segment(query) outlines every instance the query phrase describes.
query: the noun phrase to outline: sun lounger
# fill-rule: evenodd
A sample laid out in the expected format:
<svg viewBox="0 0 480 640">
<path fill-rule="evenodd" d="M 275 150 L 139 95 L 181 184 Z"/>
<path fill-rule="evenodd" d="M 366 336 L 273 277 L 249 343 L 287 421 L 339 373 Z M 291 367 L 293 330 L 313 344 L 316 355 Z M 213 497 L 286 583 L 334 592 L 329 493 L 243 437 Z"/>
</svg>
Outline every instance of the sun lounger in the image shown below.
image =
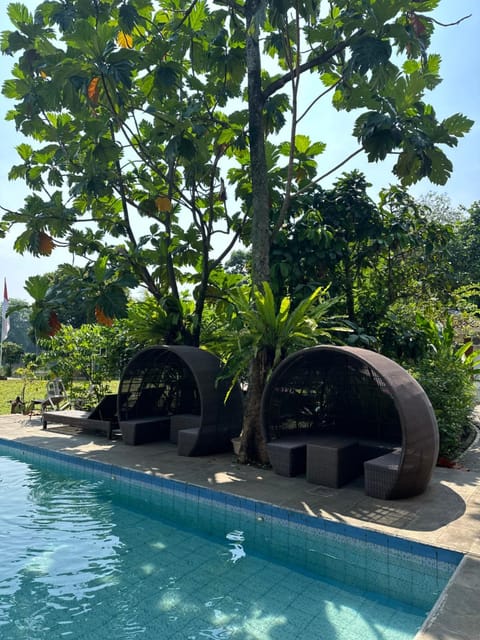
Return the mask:
<svg viewBox="0 0 480 640">
<path fill-rule="evenodd" d="M 85 430 L 101 432 L 106 434 L 109 439 L 112 439 L 113 430 L 118 427 L 118 422 L 116 416 L 116 395 L 110 394 L 103 398 L 99 404 L 94 409 L 89 411 L 75 410 L 51 411 L 43 411 L 42 416 L 42 424 L 44 429 L 47 429 L 48 423 L 56 423 L 71 426 Z"/>
<path fill-rule="evenodd" d="M 75 427 L 91 431 L 100 431 L 105 433 L 110 440 L 112 437 L 113 426 L 111 421 L 99 420 L 90 418 L 90 412 L 78 410 L 65 410 L 63 411 L 50 411 L 43 413 L 42 420 L 43 428 L 46 429 L 48 423 L 57 423 Z"/>
</svg>

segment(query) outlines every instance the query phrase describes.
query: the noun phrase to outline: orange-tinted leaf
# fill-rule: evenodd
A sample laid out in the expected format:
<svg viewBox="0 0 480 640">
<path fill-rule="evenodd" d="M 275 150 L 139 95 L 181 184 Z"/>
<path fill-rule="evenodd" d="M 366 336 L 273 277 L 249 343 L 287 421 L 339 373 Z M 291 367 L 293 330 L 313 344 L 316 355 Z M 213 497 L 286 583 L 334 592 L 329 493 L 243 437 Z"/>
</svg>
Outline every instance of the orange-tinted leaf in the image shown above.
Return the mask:
<svg viewBox="0 0 480 640">
<path fill-rule="evenodd" d="M 87 93 L 88 97 L 95 106 L 98 104 L 99 92 L 99 85 L 100 77 L 94 77 L 90 82 L 88 86 Z"/>
<path fill-rule="evenodd" d="M 131 35 L 126 33 L 122 31 L 120 31 L 117 36 L 117 43 L 120 47 L 125 48 L 132 48 L 133 46 L 133 39 Z"/>
<path fill-rule="evenodd" d="M 98 323 L 103 325 L 106 326 L 111 327 L 113 324 L 113 318 L 107 316 L 104 312 L 100 307 L 96 306 L 95 309 L 95 317 Z"/>
<path fill-rule="evenodd" d="M 158 211 L 161 212 L 167 212 L 171 211 L 172 206 L 170 198 L 166 196 L 160 196 L 156 198 L 155 203 Z"/>
<path fill-rule="evenodd" d="M 53 238 L 41 230 L 38 234 L 38 251 L 40 255 L 48 256 L 52 253 L 54 246 L 54 242 Z"/>
<path fill-rule="evenodd" d="M 60 330 L 62 325 L 61 324 L 56 313 L 53 310 L 50 315 L 48 325 L 49 323 L 50 329 L 48 333 L 49 336 L 53 336 Z"/>
</svg>

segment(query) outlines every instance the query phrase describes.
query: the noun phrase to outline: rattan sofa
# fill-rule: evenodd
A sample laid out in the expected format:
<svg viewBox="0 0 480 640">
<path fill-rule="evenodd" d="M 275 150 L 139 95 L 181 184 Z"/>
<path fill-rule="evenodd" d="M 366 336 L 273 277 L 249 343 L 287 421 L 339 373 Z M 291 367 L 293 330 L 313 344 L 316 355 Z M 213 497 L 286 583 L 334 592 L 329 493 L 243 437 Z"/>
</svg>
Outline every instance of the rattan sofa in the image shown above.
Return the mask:
<svg viewBox="0 0 480 640">
<path fill-rule="evenodd" d="M 119 386 L 118 403 L 119 426 L 125 443 L 134 445 L 168 439 L 177 446 L 177 454 L 185 456 L 204 455 L 229 450 L 232 446 L 231 440 L 240 434 L 243 416 L 243 398 L 239 385 L 235 385 L 225 401 L 226 393 L 230 386 L 231 381 L 223 376 L 221 361 L 213 354 L 203 349 L 190 346 L 164 345 L 150 347 L 139 352 L 127 365 L 122 375 Z"/>
<path fill-rule="evenodd" d="M 438 456 L 439 438 L 436 420 L 431 404 L 423 389 L 404 368 L 382 355 L 366 349 L 326 345 L 304 349 L 289 356 L 274 370 L 265 390 L 262 402 L 262 425 L 272 468 L 281 475 L 306 474 L 308 481 L 339 487 L 363 475 L 366 495 L 383 499 L 405 498 L 421 493 L 426 489 Z"/>
</svg>

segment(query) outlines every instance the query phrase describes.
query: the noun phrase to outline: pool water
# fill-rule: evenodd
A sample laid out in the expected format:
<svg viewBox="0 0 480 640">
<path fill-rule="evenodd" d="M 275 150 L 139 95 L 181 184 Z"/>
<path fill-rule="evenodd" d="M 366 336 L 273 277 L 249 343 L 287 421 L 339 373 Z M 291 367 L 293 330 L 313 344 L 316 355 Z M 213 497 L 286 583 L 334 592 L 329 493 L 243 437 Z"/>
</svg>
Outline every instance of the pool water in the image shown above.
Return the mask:
<svg viewBox="0 0 480 640">
<path fill-rule="evenodd" d="M 219 495 L 197 487 L 142 477 L 136 473 L 96 464 L 70 464 L 58 453 L 46 458 L 26 449 L 6 454 L 2 447 L 0 458 L 0 636 L 4 640 L 40 640 L 58 638 L 77 640 L 109 639 L 180 640 L 412 640 L 462 556 L 382 536 L 365 539 L 361 530 L 334 528 L 332 523 L 306 518 L 266 505 Z"/>
</svg>

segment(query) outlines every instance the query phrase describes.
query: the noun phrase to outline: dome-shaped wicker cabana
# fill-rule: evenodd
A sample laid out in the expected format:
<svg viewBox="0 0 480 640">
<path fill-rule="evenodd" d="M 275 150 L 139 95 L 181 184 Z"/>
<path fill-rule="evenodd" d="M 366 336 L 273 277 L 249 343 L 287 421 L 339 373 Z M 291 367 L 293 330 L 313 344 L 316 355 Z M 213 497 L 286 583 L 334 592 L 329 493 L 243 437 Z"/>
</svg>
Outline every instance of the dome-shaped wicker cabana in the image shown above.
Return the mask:
<svg viewBox="0 0 480 640">
<path fill-rule="evenodd" d="M 299 351 L 286 358 L 273 372 L 265 390 L 262 405 L 262 423 L 272 466 L 279 474 L 290 475 L 306 472 L 307 480 L 330 486 L 340 486 L 364 473 L 366 494 L 385 499 L 410 497 L 422 493 L 427 486 L 438 457 L 439 438 L 436 420 L 431 404 L 423 389 L 404 368 L 380 354 L 360 348 L 333 346 L 318 346 Z"/>
<path fill-rule="evenodd" d="M 231 439 L 239 435 L 243 418 L 242 395 L 239 386 L 235 385 L 226 402 L 225 397 L 231 380 L 219 378 L 222 373 L 220 359 L 206 350 L 189 346 L 154 346 L 143 350 L 133 357 L 124 370 L 119 384 L 118 403 L 119 424 L 124 441 L 128 444 L 139 444 L 168 438 L 176 444 L 180 455 L 202 455 L 231 449 Z"/>
</svg>

